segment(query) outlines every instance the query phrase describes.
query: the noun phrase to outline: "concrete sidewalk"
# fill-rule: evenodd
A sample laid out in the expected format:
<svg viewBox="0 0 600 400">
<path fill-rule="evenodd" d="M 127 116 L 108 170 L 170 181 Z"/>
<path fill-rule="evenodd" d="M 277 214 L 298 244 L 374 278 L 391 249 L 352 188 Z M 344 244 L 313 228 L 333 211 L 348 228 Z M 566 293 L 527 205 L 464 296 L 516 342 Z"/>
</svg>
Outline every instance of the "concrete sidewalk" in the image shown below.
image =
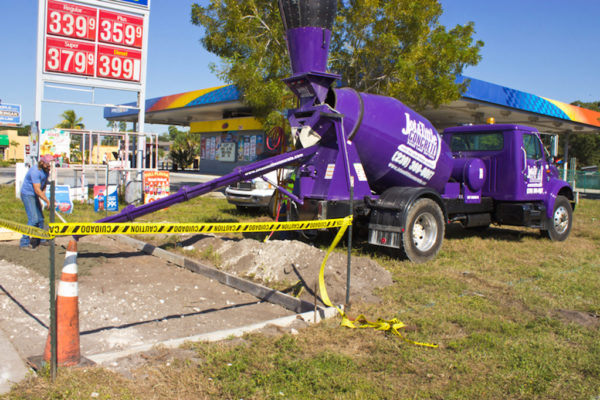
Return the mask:
<svg viewBox="0 0 600 400">
<path fill-rule="evenodd" d="M 21 381 L 27 374 L 30 368 L 28 368 L 4 333 L 0 329 L 0 394 L 4 394 L 10 391 L 12 385 Z"/>
</svg>

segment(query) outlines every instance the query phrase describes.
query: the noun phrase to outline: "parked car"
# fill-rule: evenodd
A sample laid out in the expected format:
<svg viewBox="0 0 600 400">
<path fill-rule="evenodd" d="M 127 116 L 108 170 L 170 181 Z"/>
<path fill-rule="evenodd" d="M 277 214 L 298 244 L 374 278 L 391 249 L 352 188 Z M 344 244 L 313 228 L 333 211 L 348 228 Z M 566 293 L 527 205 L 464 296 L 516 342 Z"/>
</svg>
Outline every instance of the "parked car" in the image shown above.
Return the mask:
<svg viewBox="0 0 600 400">
<path fill-rule="evenodd" d="M 250 208 L 260 209 L 261 208 L 265 210 L 273 217 L 275 216 L 275 199 L 276 189 L 273 185 L 258 177 L 251 180 L 239 182 L 233 185 L 228 186 L 225 190 L 225 195 L 228 202 L 236 206 L 238 210 L 246 210 Z M 264 175 L 269 181 L 276 183 L 277 181 L 278 171 L 272 171 Z M 283 170 L 283 179 L 288 178 L 294 170 L 287 168 Z"/>
</svg>

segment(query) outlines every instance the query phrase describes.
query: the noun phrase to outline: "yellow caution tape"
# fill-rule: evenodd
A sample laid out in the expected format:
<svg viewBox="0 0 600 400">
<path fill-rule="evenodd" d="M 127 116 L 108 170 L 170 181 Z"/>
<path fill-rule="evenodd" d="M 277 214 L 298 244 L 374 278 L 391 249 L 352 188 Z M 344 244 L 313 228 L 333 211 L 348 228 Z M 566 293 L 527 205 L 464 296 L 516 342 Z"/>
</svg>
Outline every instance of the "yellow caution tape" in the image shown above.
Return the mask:
<svg viewBox="0 0 600 400">
<path fill-rule="evenodd" d="M 236 223 L 51 223 L 48 231 L 38 228 L 6 220 L 0 219 L 0 226 L 26 235 L 44 239 L 51 239 L 56 236 L 86 235 L 140 234 L 174 234 L 197 233 L 232 233 L 286 231 L 338 228 L 351 223 L 351 219 L 341 218 L 337 219 L 306 221 L 266 222 Z"/>
<path fill-rule="evenodd" d="M 0 219 L 0 226 L 19 233 L 29 236 L 37 238 L 44 239 L 48 240 L 53 238 L 48 231 L 44 230 L 40 228 L 2 219 Z"/>
<path fill-rule="evenodd" d="M 315 229 L 326 229 L 340 227 L 349 222 L 345 218 L 336 219 L 307 221 L 234 223 L 56 223 L 50 224 L 50 234 L 56 236 L 85 235 L 141 234 L 174 234 L 197 233 L 234 233 L 255 232 L 288 231 Z"/>
<path fill-rule="evenodd" d="M 368 321 L 365 316 L 361 314 L 353 320 L 348 317 L 343 310 L 333 304 L 329 298 L 326 289 L 324 276 L 325 266 L 330 254 L 337 245 L 343 236 L 349 223 L 342 226 L 335 237 L 326 254 L 320 268 L 319 277 L 319 288 L 321 299 L 326 306 L 335 307 L 342 317 L 341 325 L 353 329 L 359 329 L 372 328 L 376 330 L 388 331 L 407 342 L 415 345 L 435 348 L 439 345 L 413 341 L 403 336 L 399 330 L 405 327 L 405 324 L 395 318 L 389 320 L 379 319 L 374 322 Z M 351 217 L 347 217 L 351 221 Z"/>
</svg>

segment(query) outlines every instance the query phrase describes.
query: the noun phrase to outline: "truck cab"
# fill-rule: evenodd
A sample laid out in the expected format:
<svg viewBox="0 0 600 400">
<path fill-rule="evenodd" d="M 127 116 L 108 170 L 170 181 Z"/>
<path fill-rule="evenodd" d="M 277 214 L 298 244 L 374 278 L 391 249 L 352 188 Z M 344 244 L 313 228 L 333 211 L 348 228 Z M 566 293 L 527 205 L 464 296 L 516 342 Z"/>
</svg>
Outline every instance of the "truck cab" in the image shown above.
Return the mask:
<svg viewBox="0 0 600 400">
<path fill-rule="evenodd" d="M 482 200 L 489 202 L 490 221 L 498 224 L 524 226 L 538 228 L 554 240 L 564 240 L 568 236 L 572 222 L 571 215 L 575 205 L 573 191 L 569 184 L 560 179 L 557 170 L 546 156 L 538 131 L 533 128 L 520 125 L 502 124 L 500 125 L 482 125 L 453 127 L 445 130 L 442 136 L 452 153 L 452 157 L 456 160 L 463 158 L 477 158 L 483 161 L 487 173 L 481 192 Z"/>
</svg>

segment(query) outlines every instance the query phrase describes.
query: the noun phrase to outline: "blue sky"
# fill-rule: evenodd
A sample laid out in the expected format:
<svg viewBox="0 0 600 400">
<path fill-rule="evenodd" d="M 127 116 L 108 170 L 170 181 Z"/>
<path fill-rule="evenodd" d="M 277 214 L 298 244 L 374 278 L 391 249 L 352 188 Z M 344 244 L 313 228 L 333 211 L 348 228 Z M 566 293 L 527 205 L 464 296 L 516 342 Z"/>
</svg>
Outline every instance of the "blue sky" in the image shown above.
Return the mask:
<svg viewBox="0 0 600 400">
<path fill-rule="evenodd" d="M 485 41 L 480 64 L 463 71 L 469 76 L 568 103 L 577 100 L 600 101 L 600 42 L 597 38 L 598 15 L 600 15 L 600 1 L 596 0 L 440 0 L 445 11 L 439 22 L 448 27 L 474 20 L 476 32 L 475 38 Z M 208 63 L 219 61 L 203 49 L 199 42 L 203 31 L 190 23 L 191 0 L 151 0 L 147 80 L 147 98 L 177 93 L 220 85 L 221 81 L 209 71 Z M 38 0 L 0 0 L 0 35 L 1 39 L 0 84 L 0 99 L 5 103 L 22 105 L 23 123 L 30 123 L 34 114 L 36 37 Z M 74 108 L 78 115 L 83 116 L 86 127 L 94 129 L 107 129 L 101 108 L 44 103 L 42 119 L 44 127 L 50 127 L 59 122 L 59 116 L 65 109 Z M 99 90 L 96 94 L 95 102 L 108 103 L 134 101 L 132 93 Z M 88 94 L 84 94 L 47 89 L 45 97 L 85 102 L 91 100 Z M 165 132 L 167 127 L 147 125 L 147 132 Z"/>
</svg>

